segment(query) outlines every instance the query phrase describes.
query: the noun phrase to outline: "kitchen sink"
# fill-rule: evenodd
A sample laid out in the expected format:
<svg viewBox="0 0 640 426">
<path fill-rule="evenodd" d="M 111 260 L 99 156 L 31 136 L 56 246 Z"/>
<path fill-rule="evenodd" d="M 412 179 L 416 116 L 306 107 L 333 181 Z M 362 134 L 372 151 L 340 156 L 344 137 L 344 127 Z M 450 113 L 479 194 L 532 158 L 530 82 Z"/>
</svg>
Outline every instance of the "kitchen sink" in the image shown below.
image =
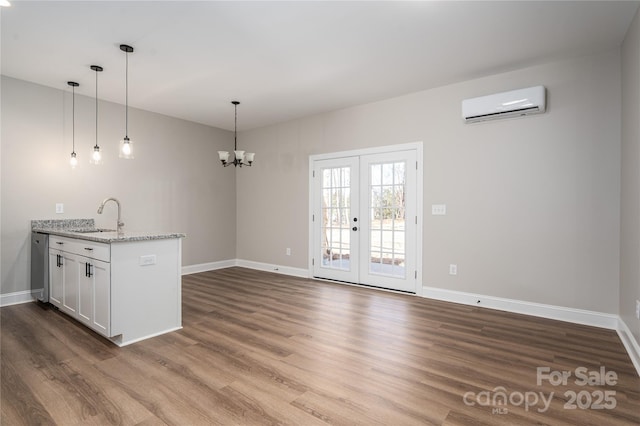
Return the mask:
<svg viewBox="0 0 640 426">
<path fill-rule="evenodd" d="M 115 232 L 115 230 L 114 229 L 94 228 L 92 229 L 76 229 L 71 231 L 71 232 L 82 233 L 92 233 L 111 232 Z"/>
</svg>

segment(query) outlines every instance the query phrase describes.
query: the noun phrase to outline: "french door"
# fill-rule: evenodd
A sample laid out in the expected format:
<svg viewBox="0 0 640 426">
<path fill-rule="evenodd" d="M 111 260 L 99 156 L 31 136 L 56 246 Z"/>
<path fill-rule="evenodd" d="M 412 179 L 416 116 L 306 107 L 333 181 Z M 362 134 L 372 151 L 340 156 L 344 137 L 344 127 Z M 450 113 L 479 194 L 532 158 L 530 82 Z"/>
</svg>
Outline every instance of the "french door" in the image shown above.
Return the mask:
<svg viewBox="0 0 640 426">
<path fill-rule="evenodd" d="M 417 215 L 416 150 L 399 151 L 350 156 L 313 161 L 312 187 L 313 191 L 313 247 L 312 260 L 313 275 L 317 277 L 411 292 L 416 292 Z"/>
</svg>

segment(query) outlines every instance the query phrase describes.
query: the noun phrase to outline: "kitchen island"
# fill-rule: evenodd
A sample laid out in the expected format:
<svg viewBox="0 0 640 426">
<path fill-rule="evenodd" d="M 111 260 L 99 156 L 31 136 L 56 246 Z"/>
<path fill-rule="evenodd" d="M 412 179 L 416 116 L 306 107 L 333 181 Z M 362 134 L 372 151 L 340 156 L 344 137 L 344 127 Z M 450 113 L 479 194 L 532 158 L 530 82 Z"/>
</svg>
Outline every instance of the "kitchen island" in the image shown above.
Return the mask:
<svg viewBox="0 0 640 426">
<path fill-rule="evenodd" d="M 93 219 L 76 220 L 32 221 L 32 232 L 48 235 L 48 302 L 63 312 L 121 346 L 181 328 L 181 242 L 185 235 L 180 233 L 120 232 L 95 228 Z"/>
</svg>

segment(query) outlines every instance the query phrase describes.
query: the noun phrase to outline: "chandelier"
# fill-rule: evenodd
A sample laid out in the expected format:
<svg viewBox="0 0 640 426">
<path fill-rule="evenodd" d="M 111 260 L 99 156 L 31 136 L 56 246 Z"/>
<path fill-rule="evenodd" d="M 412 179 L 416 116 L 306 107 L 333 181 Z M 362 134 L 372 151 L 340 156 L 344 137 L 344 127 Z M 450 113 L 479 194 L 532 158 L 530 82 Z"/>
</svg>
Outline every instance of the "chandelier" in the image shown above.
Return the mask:
<svg viewBox="0 0 640 426">
<path fill-rule="evenodd" d="M 246 152 L 237 149 L 237 106 L 241 102 L 235 101 L 230 102 L 234 105 L 235 112 L 234 133 L 234 159 L 230 162 L 230 153 L 227 151 L 218 151 L 219 158 L 223 166 L 226 167 L 232 165 L 236 167 L 241 166 L 251 166 L 254 159 L 255 153 Z"/>
</svg>

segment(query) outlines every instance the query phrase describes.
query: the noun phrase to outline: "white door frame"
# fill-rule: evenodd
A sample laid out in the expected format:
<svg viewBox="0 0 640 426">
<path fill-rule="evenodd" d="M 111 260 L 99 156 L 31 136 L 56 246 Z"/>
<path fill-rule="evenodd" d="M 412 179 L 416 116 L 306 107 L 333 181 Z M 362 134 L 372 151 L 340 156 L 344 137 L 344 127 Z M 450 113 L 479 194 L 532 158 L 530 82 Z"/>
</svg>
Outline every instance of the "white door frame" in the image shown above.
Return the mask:
<svg viewBox="0 0 640 426">
<path fill-rule="evenodd" d="M 314 183 L 313 178 L 314 162 L 320 160 L 333 159 L 345 157 L 369 155 L 370 154 L 380 154 L 399 151 L 415 150 L 417 159 L 416 181 L 416 213 L 417 217 L 416 234 L 416 282 L 417 282 L 415 294 L 421 296 L 423 292 L 422 269 L 423 233 L 423 141 L 387 146 L 312 155 L 309 157 L 309 196 L 308 259 L 308 277 L 313 278 L 314 233 L 314 225 L 312 217 L 314 210 Z"/>
</svg>

